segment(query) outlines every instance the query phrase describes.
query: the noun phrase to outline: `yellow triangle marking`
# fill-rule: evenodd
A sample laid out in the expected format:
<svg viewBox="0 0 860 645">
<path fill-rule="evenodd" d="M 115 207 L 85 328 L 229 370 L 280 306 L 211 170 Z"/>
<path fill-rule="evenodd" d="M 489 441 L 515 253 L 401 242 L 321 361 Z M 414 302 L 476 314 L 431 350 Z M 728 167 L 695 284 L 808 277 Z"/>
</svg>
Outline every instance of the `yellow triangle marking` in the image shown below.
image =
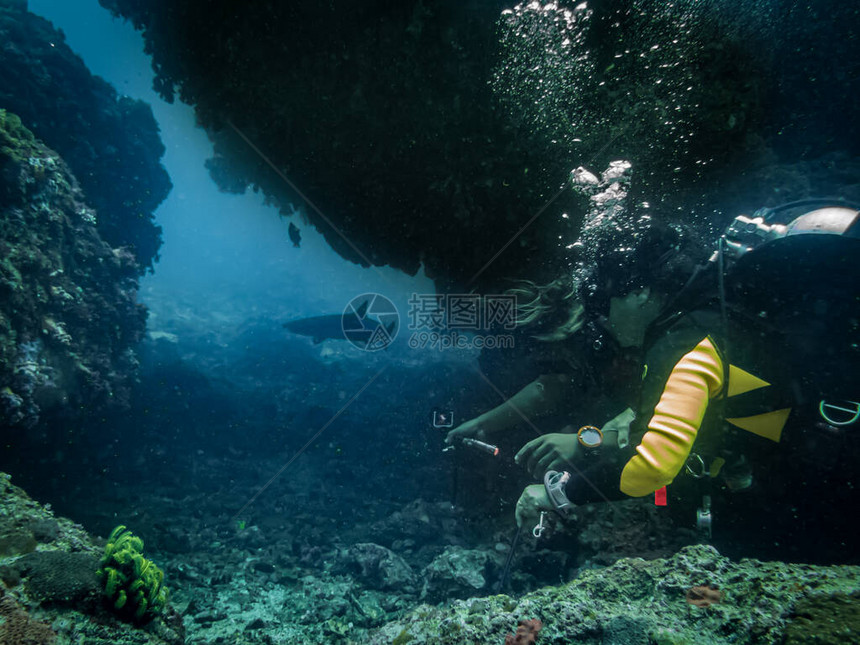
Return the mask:
<svg viewBox="0 0 860 645">
<path fill-rule="evenodd" d="M 730 365 L 729 380 L 729 386 L 728 397 L 739 395 L 771 384 L 734 365 Z"/>
<path fill-rule="evenodd" d="M 775 442 L 779 442 L 781 438 L 781 433 L 791 411 L 791 408 L 786 408 L 748 417 L 732 418 L 725 419 L 730 423 L 742 429 Z"/>
</svg>

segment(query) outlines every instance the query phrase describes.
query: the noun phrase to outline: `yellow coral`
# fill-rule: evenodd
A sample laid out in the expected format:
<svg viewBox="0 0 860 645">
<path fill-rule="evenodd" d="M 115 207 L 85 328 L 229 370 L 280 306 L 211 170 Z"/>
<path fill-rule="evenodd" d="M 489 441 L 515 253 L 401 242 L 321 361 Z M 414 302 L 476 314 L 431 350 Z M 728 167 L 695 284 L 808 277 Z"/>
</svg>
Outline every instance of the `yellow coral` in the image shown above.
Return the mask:
<svg viewBox="0 0 860 645">
<path fill-rule="evenodd" d="M 108 540 L 98 573 L 104 584 L 104 594 L 110 606 L 124 618 L 140 622 L 148 621 L 162 611 L 168 600 L 168 591 L 163 585 L 164 574 L 154 563 L 143 556 L 143 541 L 131 533 L 125 526 L 121 525 L 113 530 Z"/>
</svg>

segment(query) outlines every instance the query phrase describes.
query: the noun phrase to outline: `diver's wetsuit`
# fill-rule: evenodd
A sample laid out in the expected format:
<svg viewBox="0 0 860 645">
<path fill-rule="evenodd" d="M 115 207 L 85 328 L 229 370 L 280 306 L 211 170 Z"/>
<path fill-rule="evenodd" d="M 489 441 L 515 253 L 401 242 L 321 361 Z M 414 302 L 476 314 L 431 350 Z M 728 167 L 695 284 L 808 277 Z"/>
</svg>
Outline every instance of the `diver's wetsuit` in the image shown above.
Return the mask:
<svg viewBox="0 0 860 645">
<path fill-rule="evenodd" d="M 638 390 L 642 352 L 640 348 L 622 348 L 597 319 L 590 319 L 570 338 L 559 343 L 541 343 L 541 352 L 537 359 L 542 374 L 564 374 L 569 380 L 570 388 L 576 395 L 576 405 L 581 406 L 599 401 L 604 408 L 616 413 L 635 405 Z"/>
<path fill-rule="evenodd" d="M 569 419 L 574 414 L 581 419 L 611 416 L 636 405 L 640 380 L 642 353 L 640 348 L 626 349 L 621 347 L 596 319 L 590 319 L 569 338 L 554 343 L 535 339 L 527 328 L 514 332 L 514 354 L 497 352 L 483 352 L 479 360 L 483 372 L 492 376 L 494 383 L 504 390 L 515 391 L 533 381 L 536 375 L 558 375 L 564 377 L 565 403 L 569 400 L 571 409 L 564 412 L 564 418 Z"/>
<path fill-rule="evenodd" d="M 566 489 L 568 497 L 574 504 L 578 504 L 628 498 L 619 487 L 620 478 L 623 467 L 636 454 L 635 449 L 647 429 L 646 424 L 659 399 L 664 385 L 673 367 L 688 350 L 718 324 L 719 316 L 707 310 L 687 314 L 646 347 L 643 366 L 636 369 L 643 376 L 638 391 L 638 403 L 631 405 L 637 412 L 631 431 L 631 440 L 628 447 L 613 452 L 608 460 L 599 448 L 594 455 L 587 454 L 584 459 L 577 462 L 577 470 L 571 473 L 571 478 Z"/>
<path fill-rule="evenodd" d="M 684 469 L 690 455 L 711 478 L 721 475 L 730 490 L 748 489 L 753 479 L 749 463 L 783 462 L 779 477 L 797 477 L 799 464 L 811 465 L 809 458 L 824 449 L 830 455 L 818 460 L 836 468 L 853 469 L 854 463 L 845 455 L 857 453 L 860 430 L 852 432 L 824 423 L 817 410 L 821 401 L 860 400 L 857 390 L 857 354 L 830 356 L 823 366 L 807 351 L 791 351 L 804 343 L 807 336 L 794 337 L 734 316 L 729 323 L 730 332 L 746 322 L 745 334 L 733 333 L 730 344 L 714 331 L 723 328 L 718 315 L 703 310 L 686 315 L 653 345 L 647 354 L 647 365 L 635 427 L 631 432 L 633 448 L 622 449 L 609 464 L 605 459 L 583 460 L 578 473 L 574 472 L 565 492 L 574 504 L 645 496 L 670 483 L 680 484 L 688 478 L 675 479 Z M 729 359 L 724 351 L 727 346 L 732 351 Z M 845 361 L 838 366 L 832 363 L 836 360 Z"/>
</svg>

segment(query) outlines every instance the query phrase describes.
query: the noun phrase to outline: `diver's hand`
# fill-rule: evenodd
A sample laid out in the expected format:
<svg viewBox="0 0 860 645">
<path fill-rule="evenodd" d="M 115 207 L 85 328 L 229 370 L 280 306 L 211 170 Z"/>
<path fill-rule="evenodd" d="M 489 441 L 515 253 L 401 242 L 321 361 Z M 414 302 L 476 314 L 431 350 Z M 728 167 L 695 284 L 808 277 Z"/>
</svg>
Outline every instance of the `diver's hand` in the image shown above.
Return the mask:
<svg viewBox="0 0 860 645">
<path fill-rule="evenodd" d="M 629 435 L 630 427 L 636 416 L 632 409 L 628 408 L 603 426 L 601 431 L 607 440 L 607 444 L 621 448 L 625 448 L 629 443 Z"/>
<path fill-rule="evenodd" d="M 517 525 L 521 528 L 525 526 L 529 528 L 534 526 L 539 522 L 541 511 L 553 511 L 554 507 L 543 485 L 531 485 L 525 488 L 518 501 L 516 507 L 516 519 Z"/>
<path fill-rule="evenodd" d="M 515 456 L 515 462 L 524 466 L 537 479 L 541 479 L 548 470 L 569 470 L 569 464 L 578 450 L 579 442 L 576 434 L 550 433 L 539 437 L 525 444 Z"/>
<path fill-rule="evenodd" d="M 445 444 L 450 444 L 455 441 L 462 440 L 466 438 L 472 438 L 482 440 L 487 439 L 487 431 L 486 424 L 482 422 L 480 416 L 463 423 L 448 432 L 445 439 Z"/>
</svg>

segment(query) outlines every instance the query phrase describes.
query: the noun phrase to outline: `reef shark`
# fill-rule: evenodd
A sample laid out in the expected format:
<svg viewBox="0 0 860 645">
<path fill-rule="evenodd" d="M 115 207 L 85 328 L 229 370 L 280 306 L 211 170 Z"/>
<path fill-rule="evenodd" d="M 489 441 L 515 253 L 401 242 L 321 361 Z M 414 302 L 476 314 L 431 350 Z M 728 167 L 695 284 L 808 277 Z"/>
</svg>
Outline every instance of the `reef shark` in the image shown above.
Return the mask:
<svg viewBox="0 0 860 645">
<path fill-rule="evenodd" d="M 385 347 L 393 337 L 397 324 L 396 319 L 386 327 L 378 320 L 366 315 L 369 301 L 365 301 L 357 310 L 348 311 L 341 314 L 324 315 L 298 319 L 284 323 L 283 327 L 295 334 L 311 337 L 315 345 L 327 339 L 340 340 L 347 340 L 355 344 L 365 345 L 382 342 Z"/>
</svg>

